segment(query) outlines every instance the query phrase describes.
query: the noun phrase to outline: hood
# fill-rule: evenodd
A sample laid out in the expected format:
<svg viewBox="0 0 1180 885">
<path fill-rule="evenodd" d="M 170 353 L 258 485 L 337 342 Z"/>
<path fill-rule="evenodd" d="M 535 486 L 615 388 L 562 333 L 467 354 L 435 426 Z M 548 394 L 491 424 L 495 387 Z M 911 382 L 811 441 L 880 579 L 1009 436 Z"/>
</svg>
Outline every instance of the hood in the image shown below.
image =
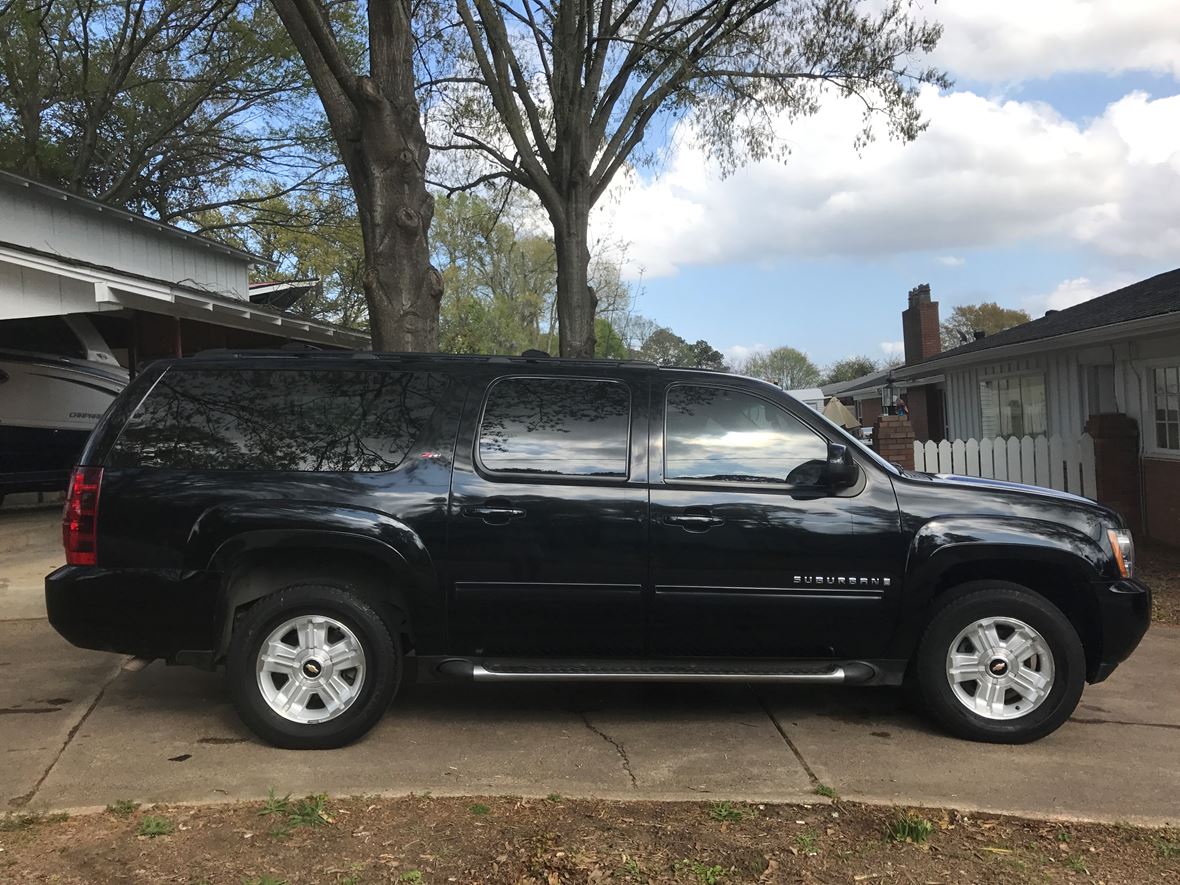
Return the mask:
<svg viewBox="0 0 1180 885">
<path fill-rule="evenodd" d="M 1004 491 L 1038 495 L 1105 510 L 1104 506 L 1091 499 L 1082 496 L 1045 487 L 994 479 L 952 474 L 931 474 L 931 480 L 936 483 L 952 483 L 958 485 L 969 485 L 983 490 Z"/>
</svg>

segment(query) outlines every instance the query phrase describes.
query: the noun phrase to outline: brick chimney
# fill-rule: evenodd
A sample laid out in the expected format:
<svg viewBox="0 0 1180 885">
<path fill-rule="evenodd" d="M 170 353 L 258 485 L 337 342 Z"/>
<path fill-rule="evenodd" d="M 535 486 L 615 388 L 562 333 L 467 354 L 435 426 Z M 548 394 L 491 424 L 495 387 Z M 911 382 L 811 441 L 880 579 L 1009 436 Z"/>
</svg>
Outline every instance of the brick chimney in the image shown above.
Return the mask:
<svg viewBox="0 0 1180 885">
<path fill-rule="evenodd" d="M 931 301 L 930 285 L 924 283 L 910 290 L 908 294 L 908 308 L 902 312 L 905 365 L 911 365 L 926 360 L 941 352 L 938 302 Z"/>
</svg>

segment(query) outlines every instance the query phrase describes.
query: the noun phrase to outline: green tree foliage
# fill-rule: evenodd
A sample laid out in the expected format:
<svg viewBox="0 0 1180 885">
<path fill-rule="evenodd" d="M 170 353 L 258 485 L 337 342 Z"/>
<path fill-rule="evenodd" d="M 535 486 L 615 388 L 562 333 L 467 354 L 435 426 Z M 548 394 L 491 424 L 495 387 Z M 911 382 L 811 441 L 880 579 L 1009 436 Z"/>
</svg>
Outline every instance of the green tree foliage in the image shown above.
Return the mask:
<svg viewBox="0 0 1180 885">
<path fill-rule="evenodd" d="M 496 202 L 465 192 L 437 201 L 432 240 L 434 264 L 441 269 L 444 285 L 440 319 L 440 349 L 446 352 L 516 354 L 532 348 L 555 353 L 560 336 L 555 307 L 557 263 L 552 240 L 535 232 L 531 205 L 508 191 Z M 617 264 L 600 255 L 591 264 L 591 283 L 598 293 L 595 357 L 620 359 L 630 356 L 626 341 L 620 332 L 630 314 L 631 288 L 622 278 Z"/>
<path fill-rule="evenodd" d="M 863 355 L 858 355 L 839 360 L 828 367 L 822 380 L 824 385 L 849 381 L 877 371 L 881 368 L 880 364 L 869 356 Z"/>
<path fill-rule="evenodd" d="M 76 192 L 169 221 L 183 220 L 220 205 L 249 205 L 272 194 L 235 194 L 243 177 L 280 173 L 279 191 L 297 187 L 335 160 L 321 151 L 322 120 L 305 102 L 310 93 L 304 67 L 269 5 L 259 0 L 21 0 L 0 4 L 0 167 Z"/>
<path fill-rule="evenodd" d="M 683 0 L 652 0 L 576 2 L 456 0 L 457 21 L 470 42 L 453 53 L 450 68 L 438 63 L 443 49 L 421 51 L 431 73 L 420 78 L 424 90 L 445 89 L 447 94 L 426 103 L 441 149 L 477 153 L 484 164 L 477 181 L 503 176 L 535 192 L 553 227 L 558 264 L 558 308 L 563 356 L 585 356 L 594 351 L 595 292 L 588 282 L 590 212 L 620 170 L 656 152 L 648 139 L 654 129 L 661 144 L 671 123 L 690 117 L 696 137 L 726 171 L 748 158 L 786 157 L 787 121 L 818 112 L 824 93 L 858 97 L 867 113 L 859 142 L 869 138 L 873 118 L 881 117 L 891 135 L 910 141 L 923 129 L 916 98 L 923 83 L 949 84 L 942 72 L 915 64 L 915 59 L 934 50 L 942 29 L 917 17 L 913 0 Z"/>
<path fill-rule="evenodd" d="M 940 330 L 941 345 L 943 350 L 953 349 L 968 341 L 973 340 L 974 332 L 978 330 L 990 334 L 1030 321 L 1030 315 L 1022 309 L 1003 308 L 994 302 L 985 302 L 981 304 L 956 306 L 948 318 L 941 323 Z"/>
<path fill-rule="evenodd" d="M 722 370 L 726 368 L 723 355 L 704 340 L 699 340 L 694 343 L 690 343 L 666 327 L 657 326 L 645 338 L 636 353 L 637 357 L 654 362 L 659 365 Z"/>
<path fill-rule="evenodd" d="M 740 373 L 765 380 L 788 389 L 797 389 L 818 386 L 821 380 L 820 371 L 804 353 L 792 347 L 783 346 L 764 353 L 756 353 L 750 357 L 736 370 Z"/>
</svg>

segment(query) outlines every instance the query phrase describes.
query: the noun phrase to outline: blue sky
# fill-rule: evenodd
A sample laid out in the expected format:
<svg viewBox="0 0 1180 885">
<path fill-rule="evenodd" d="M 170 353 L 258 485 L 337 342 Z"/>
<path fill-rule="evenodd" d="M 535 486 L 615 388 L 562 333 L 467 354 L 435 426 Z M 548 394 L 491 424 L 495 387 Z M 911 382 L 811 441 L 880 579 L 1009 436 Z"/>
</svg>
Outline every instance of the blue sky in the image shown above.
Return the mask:
<svg viewBox="0 0 1180 885">
<path fill-rule="evenodd" d="M 879 140 L 859 157 L 850 148 L 857 112 L 838 100 L 787 132 L 794 152 L 787 164 L 761 163 L 723 180 L 685 131 L 678 134 L 658 172 L 619 184 L 594 231 L 626 243 L 630 274 L 642 280 L 637 310 L 691 340 L 703 338 L 732 356 L 784 344 L 805 350 L 820 366 L 858 352 L 881 358 L 901 339 L 900 314 L 911 286 L 928 281 L 945 317 L 955 304 L 992 300 L 1039 315 L 1180 265 L 1180 19 L 1157 0 L 1048 0 L 1044 19 L 1022 15 L 1015 0 L 993 0 L 988 5 L 952 0 L 934 7 L 947 29 L 935 62 L 950 71 L 957 84 L 949 93 L 922 96 L 931 128 L 908 147 Z"/>
</svg>

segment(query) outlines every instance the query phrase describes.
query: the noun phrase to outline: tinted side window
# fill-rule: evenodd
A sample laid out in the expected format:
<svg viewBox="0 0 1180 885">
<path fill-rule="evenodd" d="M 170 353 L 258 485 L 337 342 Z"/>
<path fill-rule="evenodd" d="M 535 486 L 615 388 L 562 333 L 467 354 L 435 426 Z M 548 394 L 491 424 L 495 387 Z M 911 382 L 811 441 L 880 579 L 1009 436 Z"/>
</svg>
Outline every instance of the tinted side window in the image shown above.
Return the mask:
<svg viewBox="0 0 1180 885">
<path fill-rule="evenodd" d="M 445 387 L 446 377 L 424 373 L 341 370 L 171 370 L 166 372 L 126 425 L 107 459 L 111 466 L 161 467 L 232 470 L 343 471 L 373 472 L 392 469 L 405 457 L 432 414 Z"/>
<path fill-rule="evenodd" d="M 501 379 L 489 389 L 480 428 L 478 446 L 480 462 L 485 469 L 497 472 L 545 474 L 594 477 L 627 477 L 630 415 L 630 395 L 627 387 L 615 381 L 534 377 Z"/>
<path fill-rule="evenodd" d="M 821 480 L 827 456 L 827 444 L 821 437 L 787 412 L 755 396 L 724 388 L 675 384 L 667 393 L 665 443 L 665 478 L 671 480 L 731 481 L 801 485 L 813 485 Z"/>
</svg>

